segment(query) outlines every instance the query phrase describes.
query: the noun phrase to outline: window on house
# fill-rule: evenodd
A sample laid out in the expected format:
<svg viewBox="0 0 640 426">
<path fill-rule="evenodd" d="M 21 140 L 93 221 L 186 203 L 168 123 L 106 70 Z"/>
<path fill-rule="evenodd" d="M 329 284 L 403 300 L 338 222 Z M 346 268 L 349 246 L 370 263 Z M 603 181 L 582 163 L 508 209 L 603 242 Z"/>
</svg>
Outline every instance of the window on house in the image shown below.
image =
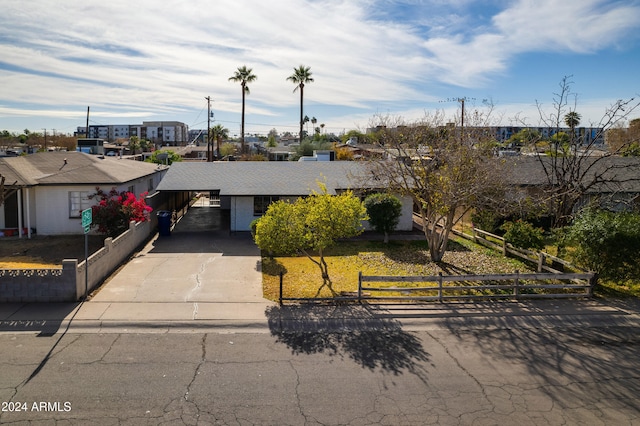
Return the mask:
<svg viewBox="0 0 640 426">
<path fill-rule="evenodd" d="M 260 216 L 264 215 L 269 205 L 274 202 L 279 200 L 279 196 L 255 196 L 254 199 L 254 216 Z"/>
<path fill-rule="evenodd" d="M 93 203 L 88 197 L 91 193 L 87 191 L 69 191 L 69 218 L 77 218 L 81 217 L 81 212 L 86 209 L 91 207 Z"/>
<path fill-rule="evenodd" d="M 127 191 L 134 194 L 135 196 L 135 187 L 136 186 L 132 185 L 130 186 L 129 186 Z"/>
</svg>

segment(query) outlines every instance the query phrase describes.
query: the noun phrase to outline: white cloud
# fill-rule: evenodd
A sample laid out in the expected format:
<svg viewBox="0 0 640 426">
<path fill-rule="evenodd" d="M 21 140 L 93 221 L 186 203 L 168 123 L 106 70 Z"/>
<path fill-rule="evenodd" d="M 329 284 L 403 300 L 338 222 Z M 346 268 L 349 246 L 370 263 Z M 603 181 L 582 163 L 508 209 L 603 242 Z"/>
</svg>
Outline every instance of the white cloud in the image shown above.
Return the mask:
<svg viewBox="0 0 640 426">
<path fill-rule="evenodd" d="M 247 113 L 276 118 L 298 107 L 299 97 L 292 93 L 293 85 L 285 79 L 299 63 L 310 66 L 316 80 L 305 92 L 305 105 L 341 106 L 362 111 L 373 111 L 379 105 L 399 104 L 399 110 L 412 111 L 414 107 L 401 104 L 433 100 L 439 84 L 471 88 L 487 85 L 509 70 L 509 65 L 517 56 L 530 51 L 553 50 L 591 52 L 616 44 L 640 22 L 639 6 L 593 0 L 562 2 L 551 0 L 508 2 L 506 8 L 473 28 L 475 2 L 460 0 L 454 3 L 437 0 L 426 1 L 322 0 L 280 0 L 276 2 L 253 2 L 237 0 L 195 1 L 154 1 L 40 0 L 37 8 L 22 0 L 4 0 L 0 31 L 2 93 L 0 103 L 43 104 L 34 110 L 46 111 L 91 104 L 110 111 L 114 110 L 166 113 L 201 109 L 205 96 L 211 95 L 217 112 L 239 113 L 240 88 L 227 80 L 238 66 L 251 66 L 258 77 L 247 100 Z M 375 12 L 405 4 L 420 12 L 410 21 L 379 20 Z M 16 107 L 16 112 L 25 113 L 26 107 Z"/>
</svg>

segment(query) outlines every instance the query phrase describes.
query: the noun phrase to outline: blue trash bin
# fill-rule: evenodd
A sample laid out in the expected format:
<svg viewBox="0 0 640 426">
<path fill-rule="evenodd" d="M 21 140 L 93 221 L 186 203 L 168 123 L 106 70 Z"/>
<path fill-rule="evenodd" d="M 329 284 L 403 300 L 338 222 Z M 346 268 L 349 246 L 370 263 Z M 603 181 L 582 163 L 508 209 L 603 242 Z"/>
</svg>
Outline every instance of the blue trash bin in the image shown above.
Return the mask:
<svg viewBox="0 0 640 426">
<path fill-rule="evenodd" d="M 171 211 L 162 210 L 157 212 L 158 226 L 158 231 L 160 236 L 171 236 Z"/>
</svg>

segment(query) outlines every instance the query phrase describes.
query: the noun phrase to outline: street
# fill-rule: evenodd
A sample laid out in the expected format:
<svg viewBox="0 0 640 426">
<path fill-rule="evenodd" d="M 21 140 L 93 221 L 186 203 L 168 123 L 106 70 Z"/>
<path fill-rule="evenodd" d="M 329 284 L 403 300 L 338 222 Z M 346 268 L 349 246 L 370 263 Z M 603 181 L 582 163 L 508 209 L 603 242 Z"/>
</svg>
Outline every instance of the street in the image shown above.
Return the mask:
<svg viewBox="0 0 640 426">
<path fill-rule="evenodd" d="M 640 339 L 637 326 L 535 327 L 430 327 L 407 330 L 393 320 L 364 323 L 359 327 L 312 330 L 299 321 L 298 325 L 279 327 L 274 315 L 267 330 L 242 332 L 223 329 L 150 329 L 146 332 L 92 332 L 62 331 L 53 335 L 20 332 L 0 334 L 0 395 L 2 424 L 93 424 L 106 425 L 177 424 L 362 425 L 369 424 L 408 425 L 438 424 L 453 425 L 552 425 L 565 424 L 640 425 Z"/>
</svg>

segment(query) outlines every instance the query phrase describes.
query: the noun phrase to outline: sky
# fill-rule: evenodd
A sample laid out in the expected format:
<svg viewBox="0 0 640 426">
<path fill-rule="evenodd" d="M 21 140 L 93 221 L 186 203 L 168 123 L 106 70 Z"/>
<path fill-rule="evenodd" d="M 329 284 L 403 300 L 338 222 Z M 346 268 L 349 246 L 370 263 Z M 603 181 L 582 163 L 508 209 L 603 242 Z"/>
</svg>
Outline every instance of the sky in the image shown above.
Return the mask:
<svg viewBox="0 0 640 426">
<path fill-rule="evenodd" d="M 82 0 L 0 0 L 0 130 L 69 133 L 86 124 L 88 106 L 90 125 L 139 124 L 145 121 L 181 121 L 194 130 L 207 127 L 207 96 L 211 97 L 211 125 L 222 124 L 232 136 L 240 134 L 241 85 L 228 80 L 240 66 L 248 66 L 257 77 L 246 98 L 245 134 L 266 134 L 272 129 L 297 134 L 301 98 L 288 78 L 300 64 L 310 67 L 314 81 L 304 87 L 304 114 L 325 125 L 323 131 L 338 134 L 354 129 L 363 131 L 383 115 L 412 121 L 437 112 L 452 122 L 460 111 L 462 97 L 468 112 L 477 109 L 486 112 L 491 103 L 494 125 L 539 124 L 541 113 L 548 114 L 564 77 L 571 83 L 571 106 L 582 115 L 581 125 L 596 125 L 614 102 L 640 95 L 640 0 L 269 0 L 152 0 Z M 630 118 L 640 117 L 634 110 Z"/>
</svg>

